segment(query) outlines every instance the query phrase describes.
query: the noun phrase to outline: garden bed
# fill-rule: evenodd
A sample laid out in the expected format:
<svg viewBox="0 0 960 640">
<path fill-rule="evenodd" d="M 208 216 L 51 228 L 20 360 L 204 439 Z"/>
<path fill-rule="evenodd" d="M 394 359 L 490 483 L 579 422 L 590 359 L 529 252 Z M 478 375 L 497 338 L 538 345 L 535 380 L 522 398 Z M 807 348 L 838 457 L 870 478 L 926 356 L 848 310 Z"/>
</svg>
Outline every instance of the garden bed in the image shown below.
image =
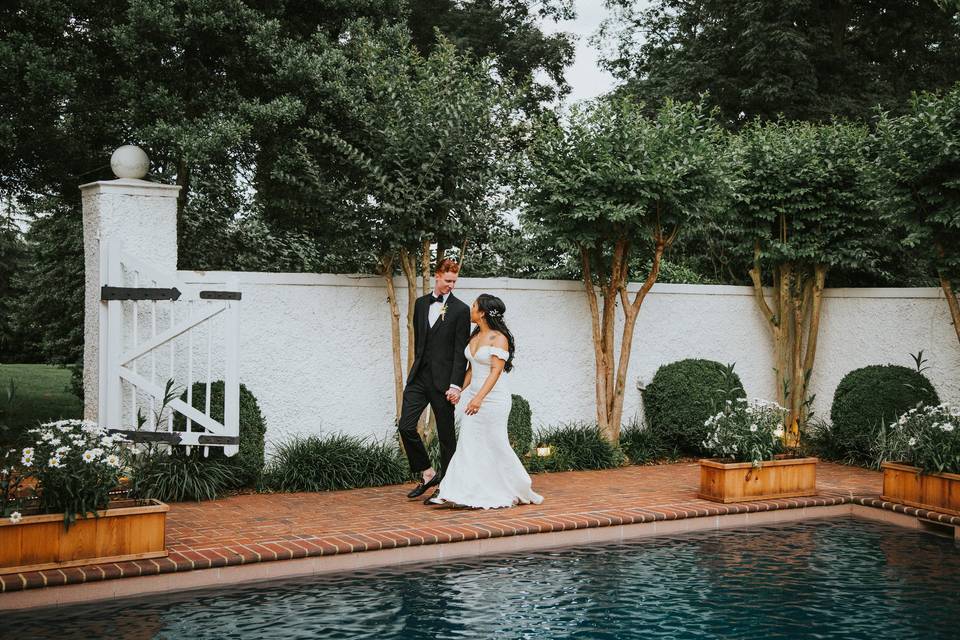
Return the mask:
<svg viewBox="0 0 960 640">
<path fill-rule="evenodd" d="M 948 473 L 923 473 L 916 467 L 900 463 L 887 462 L 882 465 L 883 471 L 883 490 L 881 496 L 882 500 L 954 515 L 960 515 L 960 475 Z"/>
<path fill-rule="evenodd" d="M 726 462 L 714 459 L 700 459 L 700 490 L 697 497 L 708 500 L 725 503 L 807 496 L 817 495 L 816 480 L 817 458 L 808 458 L 793 458 L 764 461 L 760 467 L 754 467 L 751 462 Z"/>
<path fill-rule="evenodd" d="M 80 566 L 90 564 L 165 557 L 165 523 L 169 506 L 155 500 L 122 500 L 112 503 L 108 509 L 97 512 L 97 517 L 78 518 L 69 528 L 65 530 L 63 514 L 24 515 L 20 521 L 15 523 L 7 519 L 0 520 L 0 574 L 19 573 L 39 570 Z"/>
</svg>

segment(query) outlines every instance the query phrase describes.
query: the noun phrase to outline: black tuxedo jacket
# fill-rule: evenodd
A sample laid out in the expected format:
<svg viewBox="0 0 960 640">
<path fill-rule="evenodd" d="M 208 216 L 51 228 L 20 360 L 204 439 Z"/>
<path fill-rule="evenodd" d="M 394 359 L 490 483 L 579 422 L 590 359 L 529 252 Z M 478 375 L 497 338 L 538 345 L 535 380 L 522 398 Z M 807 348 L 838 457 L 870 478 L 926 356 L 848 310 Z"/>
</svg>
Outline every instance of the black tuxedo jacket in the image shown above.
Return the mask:
<svg viewBox="0 0 960 640">
<path fill-rule="evenodd" d="M 467 362 L 464 352 L 469 340 L 470 320 L 470 308 L 463 302 L 449 294 L 445 301 L 447 309 L 442 318 L 438 318 L 432 328 L 429 324 L 430 293 L 417 299 L 415 303 L 414 314 L 415 357 L 407 379 L 407 385 L 414 379 L 421 367 L 427 364 L 434 387 L 438 390 L 444 392 L 452 385 L 462 387 L 466 372 Z"/>
</svg>

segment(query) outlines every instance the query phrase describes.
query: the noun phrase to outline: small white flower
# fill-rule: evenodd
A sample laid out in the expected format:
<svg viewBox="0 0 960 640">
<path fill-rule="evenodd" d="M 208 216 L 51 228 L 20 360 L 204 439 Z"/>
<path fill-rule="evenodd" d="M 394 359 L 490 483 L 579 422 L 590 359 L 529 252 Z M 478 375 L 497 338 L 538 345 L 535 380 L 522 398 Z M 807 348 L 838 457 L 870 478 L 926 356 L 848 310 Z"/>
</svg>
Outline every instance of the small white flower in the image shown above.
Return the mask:
<svg viewBox="0 0 960 640">
<path fill-rule="evenodd" d="M 778 438 L 782 437 L 784 434 L 784 430 L 782 427 L 778 427 L 778 428 L 774 430 L 773 435 Z"/>
<path fill-rule="evenodd" d="M 9 518 L 12 523 L 15 524 L 19 523 L 22 519 L 22 515 L 19 511 L 15 511 L 10 514 Z"/>
<path fill-rule="evenodd" d="M 750 427 L 750 432 L 755 432 L 759 429 L 758 428 L 756 424 L 752 424 Z"/>
<path fill-rule="evenodd" d="M 117 468 L 121 466 L 120 460 L 118 456 L 114 454 L 109 454 L 105 459 L 106 464 L 112 467 Z"/>
<path fill-rule="evenodd" d="M 94 456 L 98 458 L 103 456 L 104 452 L 104 451 L 101 447 L 96 447 L 91 450 Z"/>
<path fill-rule="evenodd" d="M 71 447 L 66 445 L 64 445 L 57 448 L 56 451 L 57 454 L 62 455 L 67 453 L 71 451 Z"/>
<path fill-rule="evenodd" d="M 61 468 L 64 466 L 61 462 L 61 457 L 54 455 L 49 458 L 48 463 L 49 468 Z"/>
<path fill-rule="evenodd" d="M 916 444 L 916 439 L 914 438 L 910 438 L 908 441 L 908 445 L 911 446 L 915 446 Z"/>
<path fill-rule="evenodd" d="M 51 446 L 57 446 L 61 445 L 61 441 L 62 442 L 60 438 L 54 438 L 48 441 Z"/>
<path fill-rule="evenodd" d="M 943 431 L 948 432 L 952 432 L 954 429 L 954 425 L 949 423 L 942 423 L 940 427 Z"/>
<path fill-rule="evenodd" d="M 92 450 L 87 450 L 82 454 L 82 458 L 85 463 L 89 463 L 95 461 L 96 457 Z"/>
</svg>

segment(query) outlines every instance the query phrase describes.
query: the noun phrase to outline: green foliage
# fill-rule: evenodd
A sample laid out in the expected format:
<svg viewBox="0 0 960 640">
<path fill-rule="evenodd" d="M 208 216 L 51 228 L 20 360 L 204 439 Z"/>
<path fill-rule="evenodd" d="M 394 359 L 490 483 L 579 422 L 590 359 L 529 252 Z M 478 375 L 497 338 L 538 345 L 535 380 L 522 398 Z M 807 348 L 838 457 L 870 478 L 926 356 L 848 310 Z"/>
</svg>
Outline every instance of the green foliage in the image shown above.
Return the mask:
<svg viewBox="0 0 960 640">
<path fill-rule="evenodd" d="M 699 359 L 686 359 L 661 366 L 643 391 L 644 411 L 650 429 L 667 446 L 688 455 L 698 455 L 703 453 L 703 442 L 709 433 L 705 421 L 729 403 L 746 396 L 738 375 L 733 370 L 733 365 L 724 365 L 714 361 Z"/>
<path fill-rule="evenodd" d="M 885 429 L 876 444 L 876 456 L 879 461 L 902 462 L 919 468 L 925 473 L 960 473 L 960 411 L 945 404 L 937 406 L 927 405 L 921 409 L 913 408 Z"/>
<path fill-rule="evenodd" d="M 701 106 L 669 102 L 652 117 L 646 117 L 638 106 L 628 101 L 600 101 L 572 109 L 567 125 L 547 120 L 537 129 L 529 153 L 529 170 L 524 221 L 572 247 L 581 246 L 599 254 L 598 262 L 609 261 L 613 243 L 622 239 L 646 248 L 652 235 L 661 241 L 692 219 L 704 214 L 722 198 L 723 187 L 717 148 L 722 134 Z"/>
<path fill-rule="evenodd" d="M 960 278 L 960 180 L 957 176 L 957 168 L 960 164 L 960 84 L 941 97 L 927 93 L 917 96 L 911 101 L 909 113 L 895 118 L 884 114 L 880 119 L 877 134 L 884 171 L 886 219 L 904 231 L 899 239 L 904 247 L 933 264 L 938 272 L 950 279 Z"/>
<path fill-rule="evenodd" d="M 859 464 L 875 464 L 873 452 L 875 442 L 884 427 L 912 408 L 922 405 L 939 405 L 939 396 L 929 381 L 923 374 L 909 368 L 896 365 L 871 365 L 850 372 L 842 379 L 835 392 L 831 409 L 831 417 L 833 438 L 838 454 Z"/>
<path fill-rule="evenodd" d="M 111 492 L 119 488 L 122 465 L 122 437 L 109 435 L 106 429 L 94 423 L 77 420 L 65 420 L 44 424 L 27 432 L 33 437 L 32 445 L 22 449 L 19 467 L 23 474 L 35 479 L 40 511 L 44 513 L 63 513 L 65 529 L 79 517 L 86 517 L 107 507 Z"/>
<path fill-rule="evenodd" d="M 349 435 L 333 434 L 324 436 L 297 437 L 289 441 L 278 445 L 264 474 L 264 485 L 266 489 L 289 492 L 306 491 L 325 491 L 377 486 L 403 483 L 409 479 L 409 468 L 405 459 L 394 441 L 375 442 Z"/>
<path fill-rule="evenodd" d="M 29 254 L 19 279 L 22 293 L 18 298 L 15 311 L 17 331 L 27 342 L 25 348 L 40 355 L 45 363 L 73 366 L 82 362 L 84 324 L 83 320 L 84 266 L 81 217 L 78 211 L 64 211 L 34 220 L 25 237 Z"/>
<path fill-rule="evenodd" d="M 782 115 L 792 120 L 827 120 L 835 115 L 867 120 L 878 105 L 891 110 L 901 110 L 915 90 L 946 88 L 958 79 L 960 64 L 960 32 L 957 28 L 957 8 L 938 7 L 934 2 L 886 2 L 881 5 L 853 0 L 837 0 L 824 3 L 805 0 L 730 2 L 723 0 L 655 0 L 647 4 L 630 0 L 607 0 L 613 11 L 602 31 L 606 46 L 605 66 L 626 84 L 620 91 L 655 105 L 667 97 L 689 101 L 708 91 L 710 103 L 719 107 L 728 126 L 735 127 L 756 117 L 771 120 Z"/>
<path fill-rule="evenodd" d="M 82 404 L 70 391 L 70 372 L 62 367 L 47 365 L 21 364 L 0 364 L 0 423 L 6 422 L 7 431 L 0 430 L 0 446 L 22 447 L 28 445 L 26 431 L 43 423 L 64 419 L 80 419 L 82 414 Z M 11 384 L 14 389 L 13 398 L 9 399 Z"/>
<path fill-rule="evenodd" d="M 619 443 L 621 449 L 631 464 L 649 464 L 667 460 L 673 460 L 680 457 L 679 450 L 666 444 L 659 433 L 641 422 L 635 420 L 627 425 L 621 433 Z"/>
<path fill-rule="evenodd" d="M 892 243 L 876 230 L 876 191 L 873 179 L 870 141 L 866 127 L 843 124 L 817 125 L 802 123 L 753 123 L 731 140 L 736 171 L 736 214 L 730 222 L 739 234 L 741 256 L 752 256 L 756 246 L 760 249 L 760 266 L 768 273 L 785 263 L 807 268 L 817 265 L 875 271 L 880 256 Z"/>
<path fill-rule="evenodd" d="M 193 451 L 189 454 L 176 450 L 171 452 L 155 447 L 129 457 L 129 497 L 144 499 L 156 499 L 164 502 L 199 501 L 215 499 L 225 491 L 238 485 L 239 481 L 237 468 L 221 460 L 203 458 L 199 451 Z"/>
<path fill-rule="evenodd" d="M 337 56 L 340 74 L 332 84 L 342 100 L 342 128 L 320 120 L 305 127 L 299 140 L 291 148 L 290 167 L 280 176 L 288 182 L 284 209 L 267 212 L 286 228 L 304 229 L 319 238 L 332 235 L 344 243 L 330 250 L 356 256 L 368 271 L 379 260 L 401 249 L 417 252 L 426 234 L 444 246 L 459 245 L 465 237 L 482 237 L 493 224 L 502 195 L 497 192 L 503 152 L 509 149 L 510 113 L 514 111 L 514 97 L 508 87 L 493 80 L 490 61 L 476 62 L 471 56 L 458 53 L 452 44 L 441 39 L 426 58 L 415 51 L 405 30 L 393 28 L 374 30 L 357 24 Z M 337 218 L 319 226 L 315 221 L 316 211 L 330 208 L 336 198 Z"/>
<path fill-rule="evenodd" d="M 532 472 L 548 471 L 552 472 L 582 470 L 607 469 L 621 466 L 624 461 L 624 455 L 622 451 L 603 436 L 595 424 L 583 423 L 569 423 L 540 431 L 535 434 L 536 447 L 551 446 L 551 456 L 538 456 L 535 450 L 526 461 L 528 469 Z"/>
<path fill-rule="evenodd" d="M 513 394 L 507 427 L 510 444 L 516 454 L 522 459 L 530 450 L 533 436 L 532 421 L 532 414 L 529 403 L 520 395 Z"/>
<path fill-rule="evenodd" d="M 231 457 L 224 457 L 222 447 L 212 447 L 206 460 L 228 467 L 232 470 L 231 479 L 234 483 L 231 488 L 256 486 L 264 469 L 264 454 L 266 425 L 256 398 L 245 385 L 240 384 L 239 419 L 239 433 L 240 439 L 239 452 Z M 215 420 L 223 422 L 225 385 L 223 381 L 212 381 L 210 388 L 210 416 Z M 192 406 L 200 411 L 205 412 L 207 391 L 205 382 L 195 382 L 192 391 Z M 177 412 L 174 421 L 174 428 L 179 431 L 186 430 L 186 418 Z M 180 399 L 186 402 L 187 397 L 184 391 Z M 191 429 L 198 430 L 198 426 L 194 424 Z"/>
<path fill-rule="evenodd" d="M 705 424 L 708 430 L 708 434 L 702 445 L 705 451 L 710 455 L 728 459 L 738 462 L 751 462 L 754 467 L 759 467 L 765 461 L 772 461 L 775 455 L 784 452 L 784 421 L 786 409 L 774 403 L 756 399 L 748 402 L 745 398 L 739 398 L 733 402 L 726 404 L 722 411 L 708 418 Z"/>
</svg>

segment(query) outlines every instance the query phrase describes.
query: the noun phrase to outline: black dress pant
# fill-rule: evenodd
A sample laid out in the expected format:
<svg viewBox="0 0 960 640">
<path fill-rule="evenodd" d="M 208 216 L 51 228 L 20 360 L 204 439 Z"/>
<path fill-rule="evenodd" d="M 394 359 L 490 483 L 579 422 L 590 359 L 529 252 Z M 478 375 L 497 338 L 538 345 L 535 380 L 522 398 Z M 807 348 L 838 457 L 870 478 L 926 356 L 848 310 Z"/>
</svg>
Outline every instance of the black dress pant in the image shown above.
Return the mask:
<svg viewBox="0 0 960 640">
<path fill-rule="evenodd" d="M 398 426 L 400 434 L 411 469 L 415 474 L 432 466 L 427 450 L 417 430 L 418 421 L 426 406 L 430 405 L 436 418 L 438 439 L 440 444 L 441 462 L 438 472 L 442 474 L 447 468 L 456 448 L 454 405 L 446 399 L 446 390 L 440 391 L 432 383 L 428 367 L 421 367 L 414 379 L 409 382 L 404 390 L 401 414 Z"/>
</svg>

